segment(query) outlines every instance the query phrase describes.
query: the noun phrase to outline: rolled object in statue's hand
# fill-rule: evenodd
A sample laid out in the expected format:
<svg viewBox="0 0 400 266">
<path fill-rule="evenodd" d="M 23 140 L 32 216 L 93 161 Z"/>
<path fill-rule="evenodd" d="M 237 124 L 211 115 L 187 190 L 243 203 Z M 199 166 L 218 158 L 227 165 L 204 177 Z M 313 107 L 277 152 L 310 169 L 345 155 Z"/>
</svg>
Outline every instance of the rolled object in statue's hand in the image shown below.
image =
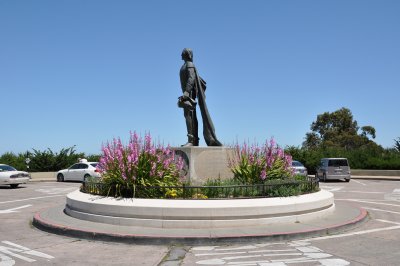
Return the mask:
<svg viewBox="0 0 400 266">
<path fill-rule="evenodd" d="M 181 96 L 178 98 L 178 102 L 177 104 L 179 108 L 186 108 L 191 109 L 191 110 L 196 108 L 196 106 L 197 102 L 191 98 L 186 96 Z"/>
</svg>

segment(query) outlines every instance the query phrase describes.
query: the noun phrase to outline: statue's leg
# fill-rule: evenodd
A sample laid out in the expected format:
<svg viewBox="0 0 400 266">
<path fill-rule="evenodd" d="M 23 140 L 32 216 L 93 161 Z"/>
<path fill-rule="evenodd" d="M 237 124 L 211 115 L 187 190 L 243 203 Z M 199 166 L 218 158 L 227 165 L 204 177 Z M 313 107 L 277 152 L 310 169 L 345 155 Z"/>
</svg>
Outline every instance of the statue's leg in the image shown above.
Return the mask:
<svg viewBox="0 0 400 266">
<path fill-rule="evenodd" d="M 192 112 L 193 123 L 193 127 L 192 134 L 194 138 L 194 146 L 199 146 L 198 129 L 198 122 L 196 113 L 196 109 L 195 108 Z"/>
<path fill-rule="evenodd" d="M 187 131 L 188 134 L 191 134 L 192 128 L 193 126 L 191 113 L 189 109 L 188 108 L 184 108 L 184 115 L 186 123 Z"/>
<path fill-rule="evenodd" d="M 189 108 L 184 108 L 184 115 L 186 123 L 187 130 L 188 142 L 181 146 L 195 146 L 195 138 L 193 134 L 194 124 L 193 115 Z M 197 118 L 196 121 L 197 123 Z"/>
</svg>

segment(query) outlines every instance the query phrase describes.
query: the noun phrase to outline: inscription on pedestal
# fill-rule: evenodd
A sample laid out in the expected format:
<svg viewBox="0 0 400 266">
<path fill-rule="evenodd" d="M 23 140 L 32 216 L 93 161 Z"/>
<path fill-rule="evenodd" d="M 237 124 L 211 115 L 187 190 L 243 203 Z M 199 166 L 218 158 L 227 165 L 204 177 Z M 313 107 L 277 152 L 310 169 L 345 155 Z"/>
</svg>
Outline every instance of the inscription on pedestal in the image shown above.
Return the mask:
<svg viewBox="0 0 400 266">
<path fill-rule="evenodd" d="M 184 172 L 186 168 L 186 175 L 192 184 L 200 184 L 204 183 L 208 179 L 214 179 L 218 178 L 225 179 L 232 178 L 233 174 L 230 170 L 228 166 L 228 158 L 233 155 L 234 149 L 225 147 L 174 147 L 171 149 L 175 150 L 177 156 L 181 156 L 186 164 L 184 167 Z"/>
</svg>

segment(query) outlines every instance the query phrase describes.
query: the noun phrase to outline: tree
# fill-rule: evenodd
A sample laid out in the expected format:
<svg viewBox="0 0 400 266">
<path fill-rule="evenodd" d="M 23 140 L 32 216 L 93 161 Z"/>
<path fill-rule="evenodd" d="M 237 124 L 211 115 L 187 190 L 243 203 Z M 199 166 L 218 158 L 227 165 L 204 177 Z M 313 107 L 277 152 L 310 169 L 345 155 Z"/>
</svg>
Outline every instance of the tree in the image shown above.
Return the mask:
<svg viewBox="0 0 400 266">
<path fill-rule="evenodd" d="M 311 130 L 316 133 L 317 133 L 321 136 L 322 140 L 326 140 L 330 138 L 336 134 L 341 134 L 345 132 L 352 134 L 357 134 L 358 128 L 357 121 L 353 120 L 353 116 L 350 110 L 346 108 L 342 108 L 332 113 L 326 112 L 317 116 L 317 120 L 311 124 Z"/>
<path fill-rule="evenodd" d="M 65 148 L 61 149 L 60 152 L 54 152 L 49 148 L 43 151 L 32 149 L 33 153 L 31 157 L 31 171 L 57 171 L 61 169 L 66 168 L 76 162 L 77 162 L 78 158 L 84 158 L 84 153 L 76 153 L 75 146 L 71 146 L 73 147 Z"/>
<path fill-rule="evenodd" d="M 360 129 L 362 130 L 361 136 L 367 137 L 367 135 L 371 135 L 371 136 L 374 140 L 376 136 L 376 133 L 375 128 L 374 128 L 370 126 L 364 126 Z"/>
<path fill-rule="evenodd" d="M 396 152 L 400 152 L 400 137 L 399 137 L 393 141 L 395 141 L 395 145 L 394 148 L 398 151 Z"/>
<path fill-rule="evenodd" d="M 360 147 L 371 142 L 377 145 L 366 136 L 370 135 L 372 138 L 376 138 L 376 130 L 371 126 L 363 126 L 361 134 L 358 134 L 359 127 L 350 110 L 344 107 L 331 113 L 328 112 L 318 115 L 316 121 L 312 122 L 311 127 L 312 132 L 307 133 L 303 144 L 303 148 L 310 149 L 314 149 L 320 147 L 331 147 L 344 148 L 348 150 Z"/>
<path fill-rule="evenodd" d="M 302 144 L 304 148 L 312 150 L 313 149 L 315 149 L 319 147 L 321 143 L 321 139 L 317 133 L 313 132 L 309 132 L 307 133 L 306 134 L 305 140 Z"/>
<path fill-rule="evenodd" d="M 18 170 L 26 170 L 26 166 L 25 161 L 24 154 L 21 153 L 17 155 L 13 153 L 9 152 L 7 152 L 0 156 L 0 163 L 7 164 L 17 169 Z"/>
</svg>

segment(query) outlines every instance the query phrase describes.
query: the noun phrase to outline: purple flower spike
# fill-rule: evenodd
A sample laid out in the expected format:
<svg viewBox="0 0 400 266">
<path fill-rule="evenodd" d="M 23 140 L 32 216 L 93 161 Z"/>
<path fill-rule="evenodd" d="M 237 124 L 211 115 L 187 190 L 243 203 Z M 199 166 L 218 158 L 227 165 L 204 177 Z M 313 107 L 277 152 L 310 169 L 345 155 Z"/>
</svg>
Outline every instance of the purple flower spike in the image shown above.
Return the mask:
<svg viewBox="0 0 400 266">
<path fill-rule="evenodd" d="M 123 144 L 120 138 L 113 138 L 112 142 L 108 142 L 102 145 L 102 155 L 99 161 L 98 169 L 103 173 L 103 177 L 121 179 L 127 182 L 135 181 L 133 182 L 140 184 L 151 182 L 155 182 L 154 185 L 162 184 L 163 178 L 168 178 L 170 183 L 171 179 L 178 184 L 181 180 L 180 172 L 183 167 L 183 161 L 180 157 L 175 160 L 175 155 L 168 145 L 167 149 L 159 143 L 156 146 L 152 141 L 151 135 L 147 132 L 143 140 L 135 131 L 131 131 L 129 141 L 127 145 Z"/>
<path fill-rule="evenodd" d="M 234 148 L 235 152 L 229 157 L 228 164 L 229 167 L 234 174 L 234 176 L 242 182 L 250 182 L 256 184 L 268 178 L 271 179 L 285 178 L 293 175 L 291 168 L 291 156 L 285 154 L 283 149 L 279 147 L 273 138 L 266 140 L 263 146 L 260 147 L 256 144 L 250 145 L 245 142 L 241 145 L 235 144 Z"/>
</svg>

